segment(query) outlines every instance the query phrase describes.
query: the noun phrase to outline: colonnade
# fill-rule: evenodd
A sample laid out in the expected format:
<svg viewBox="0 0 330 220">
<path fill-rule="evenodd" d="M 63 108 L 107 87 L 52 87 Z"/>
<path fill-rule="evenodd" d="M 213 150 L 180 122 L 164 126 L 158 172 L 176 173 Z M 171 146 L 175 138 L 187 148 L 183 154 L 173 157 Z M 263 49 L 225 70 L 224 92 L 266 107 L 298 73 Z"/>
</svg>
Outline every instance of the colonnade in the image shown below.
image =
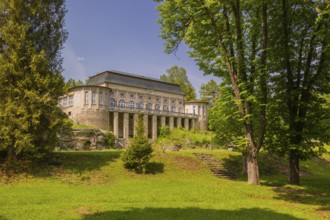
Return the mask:
<svg viewBox="0 0 330 220">
<path fill-rule="evenodd" d="M 169 115 L 157 115 L 143 114 L 143 118 L 145 131 L 145 135 L 153 140 L 156 139 L 159 134 L 159 128 L 166 126 L 169 126 L 170 130 L 174 128 L 182 127 L 189 130 L 195 127 L 195 118 L 183 117 L 173 116 Z M 109 124 L 114 134 L 118 138 L 122 138 L 126 140 L 130 137 L 133 137 L 138 120 L 139 114 L 137 113 L 122 112 L 114 111 L 109 111 Z"/>
</svg>

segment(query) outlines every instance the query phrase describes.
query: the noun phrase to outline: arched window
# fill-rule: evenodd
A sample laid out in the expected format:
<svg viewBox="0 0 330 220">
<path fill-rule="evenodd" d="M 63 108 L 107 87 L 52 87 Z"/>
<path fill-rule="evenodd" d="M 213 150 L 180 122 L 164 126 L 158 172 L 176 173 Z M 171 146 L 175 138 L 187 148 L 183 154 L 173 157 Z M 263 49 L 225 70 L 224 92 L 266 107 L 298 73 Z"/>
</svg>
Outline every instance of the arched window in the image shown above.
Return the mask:
<svg viewBox="0 0 330 220">
<path fill-rule="evenodd" d="M 141 109 L 143 108 L 143 103 L 141 102 L 139 103 L 138 104 L 138 108 Z"/>
<path fill-rule="evenodd" d="M 146 108 L 147 110 L 151 110 L 152 108 L 152 106 L 149 102 L 147 105 L 146 103 Z"/>
<path fill-rule="evenodd" d="M 134 101 L 130 101 L 129 103 L 129 107 L 132 108 L 134 108 Z"/>
<path fill-rule="evenodd" d="M 168 111 L 168 106 L 166 105 L 163 106 L 163 111 Z"/>
<path fill-rule="evenodd" d="M 119 103 L 119 107 L 125 107 L 125 101 L 124 100 L 120 100 Z"/>
<path fill-rule="evenodd" d="M 88 99 L 89 94 L 88 91 L 85 91 L 84 96 L 84 104 L 87 105 L 89 100 Z"/>
<path fill-rule="evenodd" d="M 160 105 L 158 104 L 155 105 L 155 110 L 160 110 Z"/>
<path fill-rule="evenodd" d="M 116 105 L 116 101 L 115 100 L 111 98 L 110 101 L 110 107 L 115 107 Z"/>
<path fill-rule="evenodd" d="M 171 112 L 175 112 L 175 108 L 176 110 L 175 106 L 171 106 Z"/>
</svg>

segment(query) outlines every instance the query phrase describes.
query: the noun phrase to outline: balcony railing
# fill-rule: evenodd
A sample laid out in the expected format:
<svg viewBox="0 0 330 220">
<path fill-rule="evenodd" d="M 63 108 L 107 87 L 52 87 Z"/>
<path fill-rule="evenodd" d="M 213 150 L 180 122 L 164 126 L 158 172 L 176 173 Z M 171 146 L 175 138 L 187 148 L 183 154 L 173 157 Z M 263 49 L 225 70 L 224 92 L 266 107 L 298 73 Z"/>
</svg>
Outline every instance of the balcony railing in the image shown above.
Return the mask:
<svg viewBox="0 0 330 220">
<path fill-rule="evenodd" d="M 157 115 L 172 116 L 181 117 L 196 118 L 199 116 L 197 115 L 191 114 L 179 112 L 167 111 L 157 110 L 153 109 L 139 108 L 126 107 L 116 106 L 108 106 L 108 109 L 111 111 L 125 112 L 132 113 L 150 114 Z"/>
</svg>

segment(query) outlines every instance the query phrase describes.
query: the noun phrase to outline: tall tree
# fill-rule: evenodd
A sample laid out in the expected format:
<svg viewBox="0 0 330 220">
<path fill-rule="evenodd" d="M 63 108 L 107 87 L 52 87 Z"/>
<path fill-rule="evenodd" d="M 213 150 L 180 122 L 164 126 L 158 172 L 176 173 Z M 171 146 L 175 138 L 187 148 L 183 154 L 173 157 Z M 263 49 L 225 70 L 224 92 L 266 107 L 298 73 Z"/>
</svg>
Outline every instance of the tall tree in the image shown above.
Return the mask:
<svg viewBox="0 0 330 220">
<path fill-rule="evenodd" d="M 65 12 L 64 0 L 1 0 L 0 5 L 0 118 L 0 147 L 7 152 L 7 156 L 8 160 L 16 160 L 17 156 L 23 153 L 31 153 L 35 156 L 40 155 L 50 150 L 56 143 L 56 130 L 60 122 L 61 112 L 57 104 L 58 97 L 63 94 L 64 79 L 61 75 L 62 68 L 61 67 L 62 60 L 60 51 L 68 33 L 63 29 Z"/>
<path fill-rule="evenodd" d="M 271 42 L 272 45 L 276 45 L 270 53 L 273 65 L 273 72 L 272 83 L 273 87 L 272 96 L 273 108 L 270 110 L 273 129 L 269 131 L 271 133 L 269 142 L 272 147 L 288 154 L 289 160 L 289 183 L 294 184 L 300 184 L 299 171 L 299 161 L 321 152 L 323 144 L 329 141 L 329 137 L 326 133 L 327 129 L 322 121 L 329 115 L 325 108 L 322 107 L 323 99 L 322 94 L 329 93 L 330 83 L 330 50 L 329 46 L 330 38 L 330 1 L 304 1 L 282 0 L 277 5 L 271 12 L 271 16 L 275 19 L 271 22 L 271 30 L 283 30 L 273 32 L 274 36 Z"/>
<path fill-rule="evenodd" d="M 202 83 L 199 93 L 200 93 L 200 99 L 203 101 L 207 101 L 211 103 L 214 103 L 216 98 L 219 97 L 220 93 L 220 87 L 213 79 L 206 83 Z"/>
<path fill-rule="evenodd" d="M 267 82 L 268 78 L 267 63 L 268 33 L 268 5 L 266 0 L 250 1 L 245 1 L 235 0 L 231 1 L 201 0 L 178 0 L 174 1 L 164 0 L 157 0 L 161 3 L 158 8 L 161 19 L 161 36 L 165 40 L 166 52 L 171 53 L 176 51 L 183 40 L 191 49 L 190 54 L 194 58 L 201 69 L 207 74 L 213 74 L 222 78 L 230 84 L 233 90 L 239 114 L 244 126 L 244 134 L 246 143 L 248 174 L 248 182 L 252 184 L 259 184 L 258 153 L 264 142 L 264 137 L 266 126 Z"/>
<path fill-rule="evenodd" d="M 188 78 L 186 71 L 183 67 L 174 66 L 167 70 L 166 71 L 167 73 L 160 76 L 160 78 L 161 80 L 169 82 L 178 84 L 185 94 L 186 95 L 186 99 L 187 101 L 191 100 L 196 99 L 196 95 L 194 87 L 193 87 Z"/>
</svg>

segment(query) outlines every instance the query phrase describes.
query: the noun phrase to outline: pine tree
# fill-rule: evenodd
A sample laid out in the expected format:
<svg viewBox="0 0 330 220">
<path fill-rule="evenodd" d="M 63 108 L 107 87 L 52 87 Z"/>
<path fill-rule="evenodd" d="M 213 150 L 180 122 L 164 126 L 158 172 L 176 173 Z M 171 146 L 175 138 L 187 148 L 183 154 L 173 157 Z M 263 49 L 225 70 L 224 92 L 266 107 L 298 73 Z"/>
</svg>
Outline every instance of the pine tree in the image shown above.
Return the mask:
<svg viewBox="0 0 330 220">
<path fill-rule="evenodd" d="M 64 81 L 61 72 L 62 59 L 60 53 L 63 44 L 67 36 L 67 32 L 63 29 L 65 11 L 64 0 L 1 0 L 0 5 L 0 124 L 0 150 L 7 151 L 7 158 L 9 161 L 16 160 L 17 156 L 27 153 L 34 156 L 39 156 L 53 149 L 56 144 L 56 132 L 61 122 L 62 113 L 57 105 L 58 97 L 63 94 Z"/>
<path fill-rule="evenodd" d="M 142 173 L 145 172 L 146 165 L 147 165 L 149 161 L 152 156 L 152 152 L 153 152 L 152 146 L 148 139 L 145 135 L 144 131 L 144 127 L 143 118 L 140 114 L 136 128 L 136 131 L 133 138 L 130 140 L 130 144 L 126 151 L 122 154 L 122 159 L 124 163 L 125 168 L 134 170 L 138 173 Z"/>
</svg>

